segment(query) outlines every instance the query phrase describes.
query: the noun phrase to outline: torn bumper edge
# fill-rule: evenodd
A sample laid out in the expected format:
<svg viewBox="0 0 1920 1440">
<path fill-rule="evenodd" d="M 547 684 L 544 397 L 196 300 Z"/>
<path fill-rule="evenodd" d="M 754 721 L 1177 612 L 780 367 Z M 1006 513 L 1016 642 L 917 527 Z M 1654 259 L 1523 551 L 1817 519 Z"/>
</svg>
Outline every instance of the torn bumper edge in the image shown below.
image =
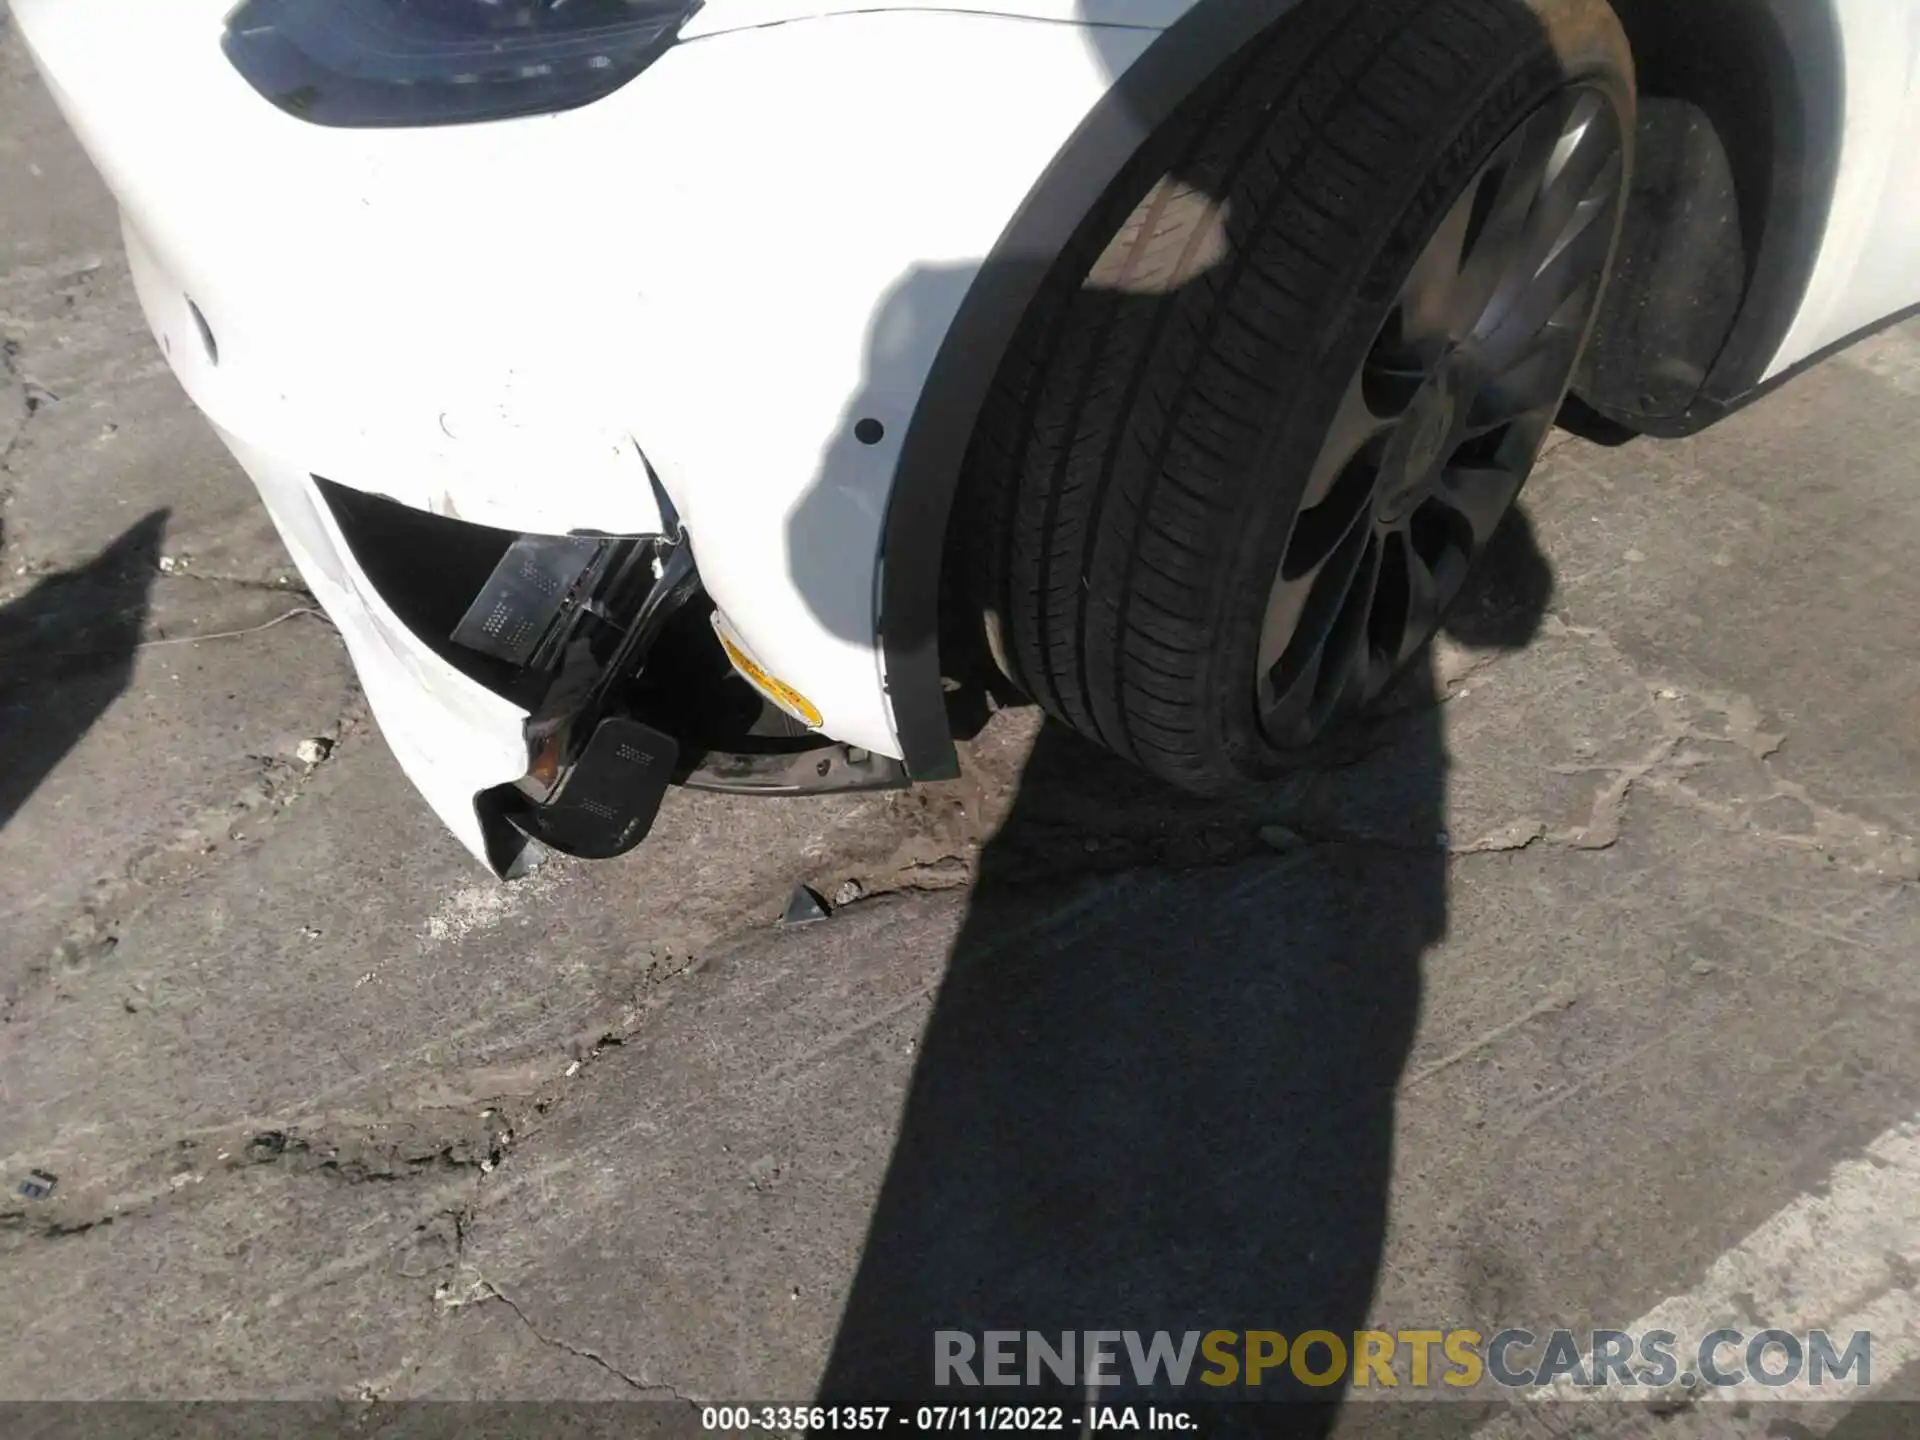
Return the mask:
<svg viewBox="0 0 1920 1440">
<path fill-rule="evenodd" d="M 486 791 L 518 780 L 528 771 L 527 712 L 459 672 L 420 641 L 386 605 L 358 567 L 336 521 L 305 469 L 276 459 L 222 429 L 220 435 L 254 483 L 300 574 L 339 632 L 355 668 L 369 706 L 397 762 L 440 819 L 471 853 L 501 878 L 512 878 L 525 863 L 524 852 L 508 844 L 475 802 Z"/>
</svg>

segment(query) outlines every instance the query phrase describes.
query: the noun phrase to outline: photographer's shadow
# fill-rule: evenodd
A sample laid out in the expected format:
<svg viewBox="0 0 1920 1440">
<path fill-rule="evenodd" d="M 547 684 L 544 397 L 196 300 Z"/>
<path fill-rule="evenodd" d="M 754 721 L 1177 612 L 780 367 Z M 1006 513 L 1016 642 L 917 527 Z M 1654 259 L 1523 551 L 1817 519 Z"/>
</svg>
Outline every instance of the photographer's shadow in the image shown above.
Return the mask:
<svg viewBox="0 0 1920 1440">
<path fill-rule="evenodd" d="M 1376 723 L 1344 763 L 1303 771 L 1278 800 L 1301 845 L 1260 825 L 1277 817 L 1179 798 L 1053 724 L 1039 736 L 1010 817 L 983 853 L 976 891 L 925 1035 L 893 1156 L 821 1388 L 826 1399 L 965 1402 L 1085 1398 L 1075 1389 L 934 1390 L 935 1332 L 1066 1331 L 1329 1331 L 1348 1338 L 1366 1322 L 1387 1221 L 1396 1091 L 1419 1011 L 1421 954 L 1447 931 L 1446 758 L 1439 707 L 1424 657 L 1404 686 L 1397 715 Z M 1471 647 L 1521 647 L 1532 637 L 1548 601 L 1552 576 L 1517 511 L 1448 628 Z M 1144 829 L 1201 830 L 1209 844 L 1179 846 L 1173 863 L 1062 880 L 1137 840 Z M 1186 1394 L 1326 1401 L 1342 1388 L 1303 1386 L 1282 1366 L 1254 1392 L 1197 1384 L 1210 1365 L 1195 1354 Z M 1295 1409 L 1288 1429 L 1324 1430 L 1330 1410 Z M 1141 1395 L 1119 1345 L 1117 1401 Z"/>
<path fill-rule="evenodd" d="M 0 828 L 4 828 L 131 682 L 168 515 L 165 509 L 146 515 L 85 563 L 40 577 L 23 593 L 0 606 L 0 771 Z"/>
</svg>

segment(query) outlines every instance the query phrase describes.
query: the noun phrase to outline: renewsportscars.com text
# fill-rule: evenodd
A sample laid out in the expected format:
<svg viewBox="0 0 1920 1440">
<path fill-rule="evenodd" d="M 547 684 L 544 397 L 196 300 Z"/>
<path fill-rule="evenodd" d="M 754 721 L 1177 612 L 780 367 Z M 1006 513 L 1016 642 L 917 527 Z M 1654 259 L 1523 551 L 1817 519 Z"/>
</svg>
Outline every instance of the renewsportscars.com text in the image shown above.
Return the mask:
<svg viewBox="0 0 1920 1440">
<path fill-rule="evenodd" d="M 1690 1338 L 1665 1330 L 1629 1331 L 1507 1328 L 1488 1335 L 1472 1329 L 1335 1332 L 1314 1329 L 1290 1336 L 1276 1331 L 936 1331 L 934 1338 L 934 1383 L 940 1387 L 1135 1386 L 1141 1390 L 1260 1391 L 1260 1387 L 1466 1389 L 1488 1382 L 1515 1390 L 1550 1386 L 1629 1390 L 1672 1386 L 1861 1388 L 1871 1384 L 1871 1334 L 1721 1328 Z"/>
</svg>

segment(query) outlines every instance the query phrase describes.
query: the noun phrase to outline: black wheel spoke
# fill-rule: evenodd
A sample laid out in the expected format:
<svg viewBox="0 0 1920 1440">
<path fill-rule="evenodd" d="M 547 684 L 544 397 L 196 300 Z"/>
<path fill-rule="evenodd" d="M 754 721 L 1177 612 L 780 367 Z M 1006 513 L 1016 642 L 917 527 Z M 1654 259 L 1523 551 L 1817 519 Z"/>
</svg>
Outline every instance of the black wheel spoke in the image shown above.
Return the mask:
<svg viewBox="0 0 1920 1440">
<path fill-rule="evenodd" d="M 1374 663 L 1370 640 L 1371 618 L 1378 591 L 1382 546 L 1377 538 L 1369 535 L 1360 566 L 1328 638 L 1319 689 L 1323 715 L 1335 713 L 1345 702 L 1370 696 L 1378 668 Z"/>
<path fill-rule="evenodd" d="M 1311 511 L 1325 504 L 1342 474 L 1362 453 L 1370 443 L 1390 428 L 1391 419 L 1375 412 L 1368 394 L 1367 372 L 1364 368 L 1356 374 L 1344 393 L 1308 479 L 1302 501 L 1302 510 Z"/>
<path fill-rule="evenodd" d="M 1504 467 L 1488 464 L 1462 464 L 1446 468 L 1428 503 L 1437 504 L 1471 535 L 1470 551 L 1476 554 L 1490 539 L 1520 489 L 1522 475 Z"/>
<path fill-rule="evenodd" d="M 1425 645 L 1438 624 L 1444 601 L 1440 582 L 1417 549 L 1410 528 L 1402 527 L 1387 535 L 1382 554 L 1382 571 L 1372 623 L 1373 646 L 1392 670 L 1406 663 Z"/>
<path fill-rule="evenodd" d="M 1350 697 L 1365 691 L 1372 665 L 1368 626 L 1379 578 L 1381 545 L 1368 527 L 1360 527 L 1316 580 L 1292 634 L 1272 667 L 1263 670 L 1265 727 L 1278 744 L 1305 744 Z"/>
<path fill-rule="evenodd" d="M 1471 440 L 1487 434 L 1534 412 L 1557 407 L 1577 355 L 1582 331 L 1575 327 L 1584 321 L 1584 312 L 1570 324 L 1550 323 L 1536 336 L 1533 348 L 1523 351 L 1509 367 L 1492 378 L 1475 398 L 1462 439 Z"/>
<path fill-rule="evenodd" d="M 1557 315 L 1572 312 L 1583 318 L 1590 307 L 1598 270 L 1611 239 L 1611 228 L 1600 220 L 1609 207 L 1605 201 L 1582 207 L 1577 230 L 1570 234 L 1538 271 L 1523 278 L 1508 297 L 1496 304 L 1497 318 L 1490 312 L 1476 347 L 1481 362 L 1489 372 L 1498 373 L 1511 367 Z"/>
<path fill-rule="evenodd" d="M 1545 167 L 1540 194 L 1527 224 L 1528 242 L 1522 249 L 1517 268 L 1523 273 L 1538 273 L 1558 251 L 1610 206 L 1623 176 L 1622 156 L 1614 137 L 1612 113 L 1598 96 L 1590 93 L 1581 95 L 1561 124 L 1561 133 Z"/>
<path fill-rule="evenodd" d="M 1453 309 L 1455 332 L 1464 335 L 1482 328 L 1488 311 L 1498 304 L 1504 286 L 1524 259 L 1530 237 L 1529 222 L 1546 181 L 1546 170 L 1560 138 L 1560 106 L 1551 106 L 1536 113 L 1513 133 L 1494 155 L 1471 194 L 1474 217 Z"/>
<path fill-rule="evenodd" d="M 1613 114 L 1597 96 L 1583 93 L 1571 106 L 1545 109 L 1508 142 L 1516 156 L 1499 187 L 1481 243 L 1472 253 L 1468 303 L 1478 308 L 1471 329 L 1494 354 L 1488 368 L 1503 369 L 1568 298 L 1589 282 L 1605 257 L 1614 212 L 1624 171 Z"/>
<path fill-rule="evenodd" d="M 1461 274 L 1466 262 L 1466 246 L 1474 216 L 1474 191 L 1472 187 L 1455 203 L 1415 263 L 1398 299 L 1397 337 L 1410 355 L 1430 357 L 1463 338 L 1466 332 L 1460 327 L 1459 298 Z"/>
<path fill-rule="evenodd" d="M 1312 566 L 1294 572 L 1284 565 L 1270 593 L 1257 659 L 1262 676 L 1279 664 L 1299 636 L 1311 637 L 1328 629 L 1362 565 L 1368 535 L 1370 512 L 1364 504 L 1351 515 L 1344 529 Z"/>
<path fill-rule="evenodd" d="M 1619 194 L 1624 169 L 1612 113 L 1596 95 L 1582 94 L 1561 121 L 1554 148 L 1546 156 L 1535 201 L 1509 257 L 1507 271 L 1496 284 L 1475 327 L 1480 362 L 1489 373 L 1498 374 L 1512 368 L 1550 322 L 1572 310 L 1583 320 L 1612 235 L 1611 220 Z"/>
</svg>

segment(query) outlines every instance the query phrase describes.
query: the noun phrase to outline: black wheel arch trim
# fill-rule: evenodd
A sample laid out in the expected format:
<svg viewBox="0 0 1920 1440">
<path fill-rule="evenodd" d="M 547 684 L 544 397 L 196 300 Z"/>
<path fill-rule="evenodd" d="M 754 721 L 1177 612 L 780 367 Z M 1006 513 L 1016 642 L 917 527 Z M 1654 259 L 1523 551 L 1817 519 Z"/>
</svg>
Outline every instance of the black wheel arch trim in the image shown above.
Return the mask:
<svg viewBox="0 0 1920 1440">
<path fill-rule="evenodd" d="M 1656 438 L 1678 438 L 1694 434 L 1768 393 L 1857 336 L 1826 347 L 1769 379 L 1765 377 L 1801 310 L 1829 223 L 1838 175 L 1846 96 L 1842 41 L 1834 8 L 1827 0 L 1752 0 L 1742 10 L 1763 48 L 1774 121 L 1771 173 L 1759 243 L 1735 319 L 1690 404 L 1666 418 L 1629 417 L 1602 407 L 1600 413 Z"/>
<path fill-rule="evenodd" d="M 1238 51 L 1301 4 L 1301 0 L 1201 0 L 1156 39 L 1095 105 L 1035 185 L 980 268 L 942 342 L 902 441 L 885 518 L 879 578 L 879 637 L 888 694 L 907 772 L 916 782 L 958 775 L 941 665 L 941 574 L 951 510 L 974 427 L 998 367 L 1039 287 L 1082 223 L 1147 138 Z M 1829 7 L 1796 0 L 1754 0 L 1775 29 L 1800 130 L 1781 139 L 1791 150 L 1774 190 L 1767 235 L 1734 327 L 1676 434 L 1707 425 L 1751 397 L 1798 310 L 1822 240 L 1837 166 L 1843 74 L 1837 31 Z"/>
<path fill-rule="evenodd" d="M 1830 219 L 1838 173 L 1845 108 L 1845 70 L 1837 16 L 1829 3 L 1808 4 L 1805 0 L 1766 0 L 1758 7 L 1776 26 L 1769 58 L 1777 127 L 1774 184 L 1755 270 L 1729 338 L 1702 387 L 1700 425 L 1708 424 L 1755 393 L 1801 310 Z"/>
<path fill-rule="evenodd" d="M 901 444 L 884 525 L 879 586 L 879 623 L 884 675 L 908 774 L 915 780 L 946 779 L 959 774 L 942 683 L 940 648 L 941 565 L 950 513 L 969 441 L 995 374 L 1038 288 L 1081 224 L 1149 136 L 1230 58 L 1302 0 L 1199 0 L 1188 12 L 1158 36 L 1095 105 L 1028 195 L 977 274 L 941 345 Z"/>
</svg>

